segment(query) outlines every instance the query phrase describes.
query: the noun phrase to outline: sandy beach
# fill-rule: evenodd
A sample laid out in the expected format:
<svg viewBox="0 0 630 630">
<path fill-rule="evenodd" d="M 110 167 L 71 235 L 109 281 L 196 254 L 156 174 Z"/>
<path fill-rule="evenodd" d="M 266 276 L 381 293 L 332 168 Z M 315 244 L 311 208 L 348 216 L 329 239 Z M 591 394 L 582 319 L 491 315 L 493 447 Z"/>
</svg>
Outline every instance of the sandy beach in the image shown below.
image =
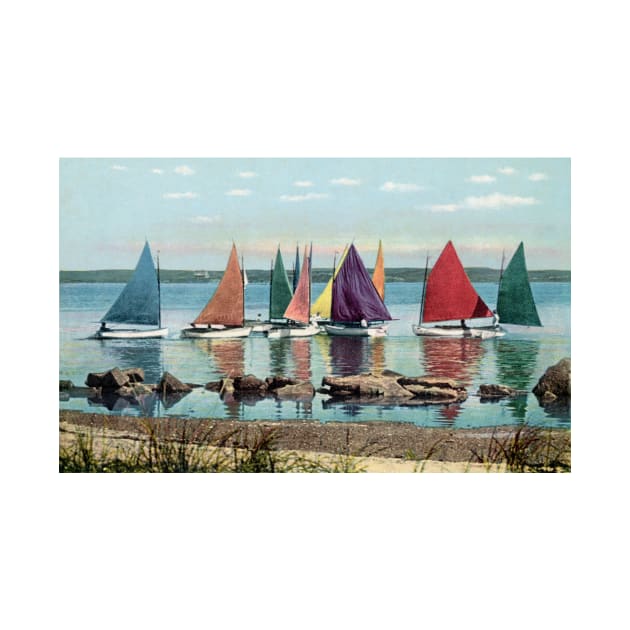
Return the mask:
<svg viewBox="0 0 630 630">
<path fill-rule="evenodd" d="M 187 442 L 195 444 L 219 444 L 228 448 L 247 449 L 262 435 L 271 435 L 270 450 L 280 453 L 290 452 L 327 462 L 340 457 L 351 457 L 357 469 L 366 472 L 492 472 L 506 470 L 504 454 L 519 436 L 524 443 L 524 428 L 510 427 L 467 429 L 428 428 L 402 423 L 379 422 L 359 423 L 325 423 L 302 421 L 257 421 L 249 422 L 211 419 L 151 418 L 109 415 L 60 410 L 60 448 L 68 448 L 79 435 L 91 435 L 96 443 L 131 445 L 147 437 L 149 430 L 165 441 L 177 441 L 185 437 Z M 547 448 L 562 454 L 562 460 L 570 467 L 570 430 L 544 430 L 536 430 L 536 435 L 544 437 Z"/>
</svg>

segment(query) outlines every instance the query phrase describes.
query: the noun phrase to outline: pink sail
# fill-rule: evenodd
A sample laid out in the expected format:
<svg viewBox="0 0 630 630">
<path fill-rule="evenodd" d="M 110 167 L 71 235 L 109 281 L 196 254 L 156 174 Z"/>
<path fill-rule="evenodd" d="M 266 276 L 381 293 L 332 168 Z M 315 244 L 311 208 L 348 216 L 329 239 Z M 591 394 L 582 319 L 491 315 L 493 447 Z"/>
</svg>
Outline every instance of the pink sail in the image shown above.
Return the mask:
<svg viewBox="0 0 630 630">
<path fill-rule="evenodd" d="M 310 319 L 311 276 L 311 256 L 306 257 L 306 248 L 305 248 L 302 268 L 296 288 L 292 299 L 284 313 L 284 317 L 291 320 L 308 324 Z"/>
</svg>

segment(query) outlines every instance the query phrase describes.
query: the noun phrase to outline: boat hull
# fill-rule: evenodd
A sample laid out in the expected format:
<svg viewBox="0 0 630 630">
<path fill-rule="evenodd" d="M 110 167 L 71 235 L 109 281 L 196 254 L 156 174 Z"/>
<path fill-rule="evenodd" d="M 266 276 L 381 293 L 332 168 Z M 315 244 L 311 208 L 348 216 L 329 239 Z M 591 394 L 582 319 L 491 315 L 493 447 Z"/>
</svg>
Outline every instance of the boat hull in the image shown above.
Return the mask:
<svg viewBox="0 0 630 630">
<path fill-rule="evenodd" d="M 157 329 L 142 330 L 134 329 L 110 329 L 102 331 L 100 330 L 95 333 L 93 337 L 99 339 L 134 339 L 157 338 L 167 337 L 169 332 L 168 328 L 161 328 Z"/>
<path fill-rule="evenodd" d="M 463 328 L 459 326 L 431 326 L 413 325 L 412 329 L 415 335 L 422 336 L 456 338 L 472 338 L 487 339 L 504 336 L 505 332 L 501 328 L 489 327 L 476 327 Z"/>
<path fill-rule="evenodd" d="M 252 331 L 252 327 L 238 327 L 234 328 L 217 329 L 205 328 L 189 328 L 181 330 L 181 336 L 187 338 L 200 338 L 204 339 L 223 338 L 237 338 L 248 337 Z"/>
<path fill-rule="evenodd" d="M 321 332 L 319 326 L 311 324 L 307 326 L 283 327 L 275 327 L 265 332 L 266 336 L 271 339 L 293 337 L 306 337 L 313 336 Z"/>
<path fill-rule="evenodd" d="M 387 325 L 382 325 L 365 327 L 355 326 L 346 326 L 339 324 L 327 324 L 323 327 L 329 335 L 336 336 L 370 337 L 382 337 L 387 335 Z"/>
</svg>

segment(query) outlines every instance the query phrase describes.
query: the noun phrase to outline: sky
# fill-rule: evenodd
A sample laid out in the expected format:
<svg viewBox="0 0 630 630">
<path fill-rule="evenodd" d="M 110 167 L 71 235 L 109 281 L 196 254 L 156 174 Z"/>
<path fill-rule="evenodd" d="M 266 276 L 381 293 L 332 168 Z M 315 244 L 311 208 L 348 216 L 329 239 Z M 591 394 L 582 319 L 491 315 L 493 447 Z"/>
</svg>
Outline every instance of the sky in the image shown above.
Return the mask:
<svg viewBox="0 0 630 630">
<path fill-rule="evenodd" d="M 61 158 L 60 163 L 60 270 L 133 269 L 147 238 L 163 269 L 224 269 L 233 241 L 248 268 L 268 268 L 279 244 L 289 267 L 297 244 L 313 243 L 313 267 L 327 267 L 347 243 L 353 240 L 367 267 L 374 265 L 379 239 L 383 242 L 386 267 L 423 267 L 427 255 L 434 261 L 448 240 L 452 240 L 464 265 L 500 268 L 503 251 L 508 259 L 522 240 L 529 269 L 570 269 L 570 159 L 564 158 L 173 158 Z"/>
</svg>

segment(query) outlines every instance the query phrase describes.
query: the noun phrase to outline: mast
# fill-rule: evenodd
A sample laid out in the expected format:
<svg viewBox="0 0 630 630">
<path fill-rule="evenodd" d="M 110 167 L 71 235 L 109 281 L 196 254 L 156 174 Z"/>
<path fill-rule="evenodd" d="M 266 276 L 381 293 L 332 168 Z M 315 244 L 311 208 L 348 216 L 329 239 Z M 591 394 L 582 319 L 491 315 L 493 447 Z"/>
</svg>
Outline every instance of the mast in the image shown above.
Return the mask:
<svg viewBox="0 0 630 630">
<path fill-rule="evenodd" d="M 311 241 L 308 261 L 309 283 L 309 290 L 308 294 L 309 304 L 308 308 L 309 318 L 309 324 L 310 322 L 311 303 L 312 283 L 312 243 Z"/>
<path fill-rule="evenodd" d="M 242 310 L 243 320 L 243 327 L 245 323 L 245 282 L 244 259 L 242 254 L 241 259 L 241 277 L 242 283 L 243 305 Z"/>
<path fill-rule="evenodd" d="M 505 250 L 503 250 L 502 255 L 501 265 L 499 278 L 497 292 L 497 299 L 496 303 L 498 307 L 499 293 L 503 276 L 504 268 L 505 254 Z"/>
<path fill-rule="evenodd" d="M 333 311 L 334 291 L 335 274 L 336 266 L 336 259 L 337 253 L 335 250 L 334 255 L 333 268 L 332 277 L 331 288 L 333 289 L 331 292 L 331 305 L 330 320 L 333 321 L 332 316 Z"/>
<path fill-rule="evenodd" d="M 423 285 L 423 290 L 422 292 L 421 303 L 419 321 L 419 325 L 422 325 L 423 314 L 424 310 L 424 306 L 426 291 L 428 268 L 429 257 L 427 253 L 425 268 L 425 271 Z"/>
<path fill-rule="evenodd" d="M 269 306 L 268 315 L 269 321 L 271 321 L 272 305 L 272 290 L 273 276 L 274 260 L 272 259 L 270 263 L 270 270 L 269 293 Z"/>
<path fill-rule="evenodd" d="M 161 291 L 160 276 L 159 255 L 159 251 L 158 249 L 156 260 L 157 266 L 156 270 L 157 276 L 158 300 L 158 328 L 161 328 Z"/>
</svg>

